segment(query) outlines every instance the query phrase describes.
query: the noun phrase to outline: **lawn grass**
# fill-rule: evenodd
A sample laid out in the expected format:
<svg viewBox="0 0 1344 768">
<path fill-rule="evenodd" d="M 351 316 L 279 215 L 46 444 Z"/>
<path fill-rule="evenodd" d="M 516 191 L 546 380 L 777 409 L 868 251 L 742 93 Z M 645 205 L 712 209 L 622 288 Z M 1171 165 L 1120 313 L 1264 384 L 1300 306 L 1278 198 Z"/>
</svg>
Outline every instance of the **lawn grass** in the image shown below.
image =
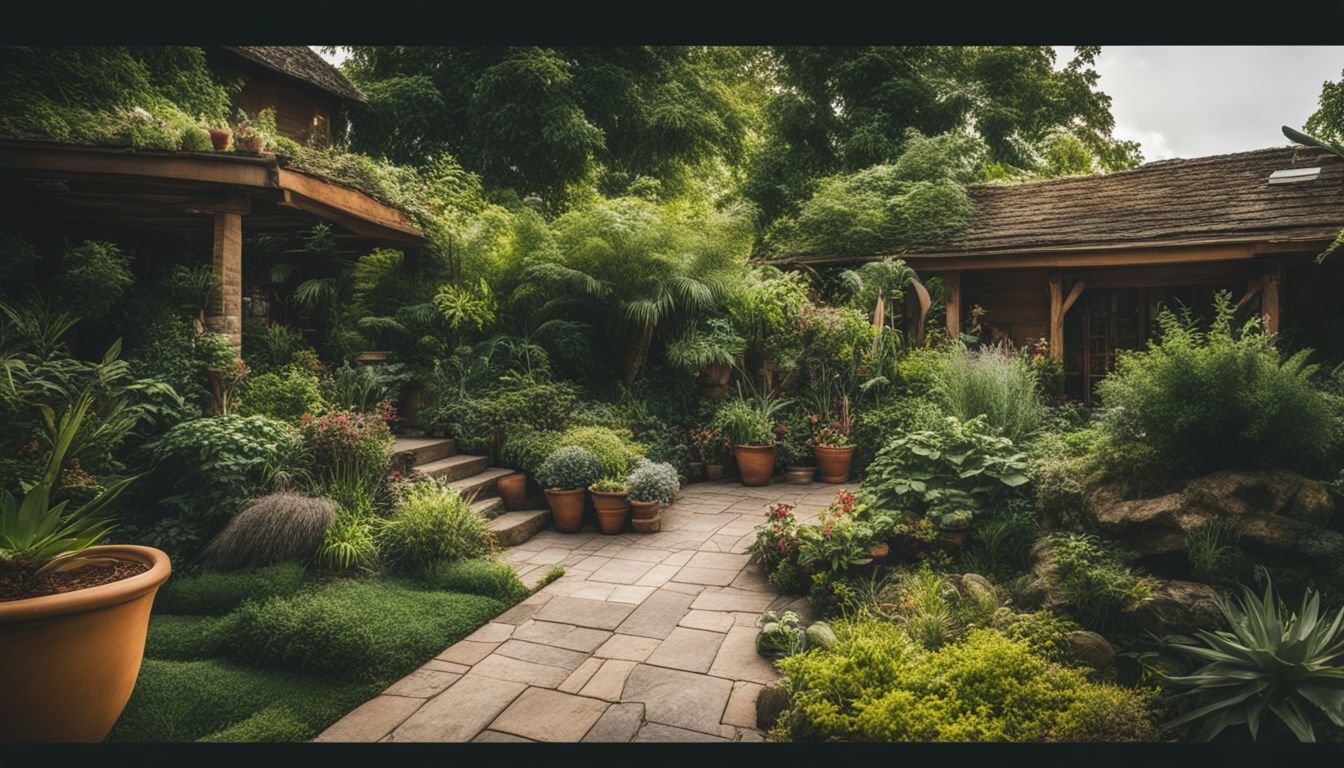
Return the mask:
<svg viewBox="0 0 1344 768">
<path fill-rule="evenodd" d="M 179 578 L 167 594 L 166 611 L 158 600 L 151 618 L 145 658 L 136 688 L 109 741 L 307 741 L 351 710 L 526 596 L 527 590 L 504 564 L 485 560 L 477 564 L 466 562 L 420 581 L 386 577 L 321 581 L 305 573 L 300 566 L 283 566 Z"/>
</svg>

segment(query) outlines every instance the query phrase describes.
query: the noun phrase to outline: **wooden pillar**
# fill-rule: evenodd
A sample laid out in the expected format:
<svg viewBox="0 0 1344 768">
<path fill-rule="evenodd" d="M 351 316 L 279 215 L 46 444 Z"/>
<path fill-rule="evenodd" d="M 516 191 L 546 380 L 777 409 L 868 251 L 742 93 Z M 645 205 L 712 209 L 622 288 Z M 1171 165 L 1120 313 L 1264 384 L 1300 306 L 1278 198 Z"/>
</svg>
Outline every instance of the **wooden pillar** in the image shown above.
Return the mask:
<svg viewBox="0 0 1344 768">
<path fill-rule="evenodd" d="M 1052 357 L 1060 361 L 1064 360 L 1063 305 L 1062 278 L 1059 274 L 1051 274 L 1049 279 L 1050 312 L 1049 349 Z"/>
<path fill-rule="evenodd" d="M 961 271 L 950 271 L 943 274 L 943 281 L 946 292 L 945 306 L 946 310 L 946 326 L 948 334 L 951 339 L 957 339 L 961 332 L 961 316 L 962 310 L 961 287 Z"/>
<path fill-rule="evenodd" d="M 1281 306 L 1280 287 L 1282 275 L 1282 265 L 1276 261 L 1264 278 L 1261 299 L 1261 304 L 1265 328 L 1270 333 L 1275 333 L 1279 331 L 1281 315 Z"/>
<path fill-rule="evenodd" d="M 235 211 L 216 211 L 214 215 L 214 230 L 212 260 L 213 268 L 221 283 L 221 290 L 212 307 L 205 323 L 211 332 L 225 334 L 237 351 L 241 349 L 242 303 L 242 214 Z"/>
</svg>

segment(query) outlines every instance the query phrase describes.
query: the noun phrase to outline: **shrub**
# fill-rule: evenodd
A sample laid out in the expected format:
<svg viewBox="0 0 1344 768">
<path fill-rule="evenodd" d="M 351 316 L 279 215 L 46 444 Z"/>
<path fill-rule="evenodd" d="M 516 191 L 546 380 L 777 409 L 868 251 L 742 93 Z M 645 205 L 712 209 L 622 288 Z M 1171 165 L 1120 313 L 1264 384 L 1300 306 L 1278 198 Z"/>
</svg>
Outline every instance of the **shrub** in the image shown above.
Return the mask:
<svg viewBox="0 0 1344 768">
<path fill-rule="evenodd" d="M 986 576 L 1002 580 L 1025 571 L 1028 565 L 1030 551 L 1038 531 L 1037 522 L 1029 500 L 1018 498 L 1009 500 L 1002 510 L 975 526 L 970 532 L 968 546 L 963 557 L 963 562 L 968 569 Z"/>
<path fill-rule="evenodd" d="M 292 427 L 267 417 L 229 415 L 182 422 L 150 445 L 154 486 L 165 490 L 163 503 L 177 509 L 184 524 L 190 525 L 202 538 L 210 535 L 235 514 L 245 500 L 265 490 L 278 473 L 291 470 L 299 464 L 301 453 L 300 439 Z"/>
<path fill-rule="evenodd" d="M 307 585 L 307 575 L 304 567 L 298 564 L 286 563 L 263 568 L 226 572 L 206 572 L 193 576 L 176 573 L 157 593 L 154 605 L 155 614 L 182 614 L 223 615 L 231 612 L 248 599 L 264 600 L 272 597 L 294 595 Z"/>
<path fill-rule="evenodd" d="M 339 514 L 337 505 L 329 499 L 312 497 L 292 492 L 280 492 L 256 499 L 246 505 L 210 543 L 201 555 L 205 567 L 226 570 L 290 561 L 305 562 L 312 559 L 323 541 L 327 530 Z"/>
<path fill-rule="evenodd" d="M 589 451 L 597 460 L 602 469 L 603 476 L 624 477 L 637 457 L 636 451 L 614 430 L 603 427 L 574 427 L 563 432 L 557 444 L 559 447 L 576 446 Z"/>
<path fill-rule="evenodd" d="M 440 562 L 430 569 L 423 579 L 426 584 L 440 590 L 480 595 L 492 598 L 511 605 L 527 597 L 530 591 L 521 581 L 513 567 L 507 562 L 491 558 L 479 557 L 447 562 Z"/>
<path fill-rule="evenodd" d="M 585 488 L 602 477 L 603 467 L 589 450 L 575 446 L 567 446 L 556 449 L 536 470 L 536 480 L 543 489 L 568 489 Z"/>
<path fill-rule="evenodd" d="M 893 435 L 938 428 L 944 415 L 932 401 L 922 397 L 911 396 L 891 399 L 878 406 L 859 411 L 855 417 L 851 437 L 856 447 L 855 456 L 855 468 L 861 470 L 868 467 L 879 451 L 889 442 Z"/>
<path fill-rule="evenodd" d="M 501 452 L 501 460 L 504 465 L 516 468 L 530 475 L 534 475 L 537 469 L 544 461 L 559 445 L 560 433 L 555 431 L 533 430 L 518 426 L 505 431 Z"/>
<path fill-rule="evenodd" d="M 988 426 L 1017 443 L 1041 426 L 1047 410 L 1041 400 L 1036 375 L 1025 361 L 1000 349 L 971 351 L 958 347 L 949 351 L 935 370 L 933 391 L 946 412 L 964 421 L 983 415 Z"/>
<path fill-rule="evenodd" d="M 244 415 L 262 415 L 296 425 L 304 414 L 320 413 L 324 406 L 317 376 L 307 371 L 294 367 L 287 367 L 277 372 L 271 372 L 245 378 L 241 388 L 241 403 L 239 412 Z"/>
<path fill-rule="evenodd" d="M 305 452 L 329 495 L 336 499 L 343 507 L 352 508 L 371 501 L 382 486 L 388 471 L 393 437 L 383 416 L 349 411 L 330 411 L 319 416 L 305 414 L 299 421 Z"/>
<path fill-rule="evenodd" d="M 1011 440 L 990 432 L 982 416 L 963 422 L 949 415 L 937 429 L 910 433 L 892 440 L 882 449 L 869 467 L 862 489 L 869 504 L 879 510 L 902 510 L 921 516 L 928 516 L 943 524 L 959 519 L 969 520 L 974 513 L 1004 496 L 1005 492 L 1028 482 L 1026 456 L 1016 451 Z"/>
<path fill-rule="evenodd" d="M 464 450 L 485 451 L 490 444 L 492 426 L 503 426 L 508 433 L 511 427 L 523 426 L 538 430 L 563 430 L 569 423 L 569 419 L 577 401 L 577 388 L 568 382 L 545 382 L 519 377 L 506 379 L 482 392 L 468 394 L 461 386 L 435 380 L 431 382 L 429 402 L 418 418 L 422 424 L 443 424 L 460 442 Z"/>
<path fill-rule="evenodd" d="M 1048 578 L 1065 598 L 1068 611 L 1084 626 L 1104 633 L 1124 626 L 1127 618 L 1151 593 L 1150 585 L 1125 566 L 1115 547 L 1104 544 L 1091 534 L 1057 533 L 1048 538 L 1052 563 Z"/>
<path fill-rule="evenodd" d="M 1184 541 L 1184 548 L 1192 580 L 1216 586 L 1229 587 L 1237 584 L 1247 568 L 1248 563 L 1240 547 L 1240 532 L 1234 525 L 1215 518 L 1187 532 Z"/>
<path fill-rule="evenodd" d="M 680 488 L 680 483 L 675 468 L 670 464 L 641 460 L 626 478 L 630 500 L 640 502 L 659 502 L 663 504 L 670 503 L 675 497 Z"/>
<path fill-rule="evenodd" d="M 1089 682 L 1082 671 L 1061 666 L 1037 656 L 1025 642 L 1014 640 L 993 629 L 972 630 L 964 640 L 928 652 L 914 643 L 896 626 L 876 619 L 834 624 L 838 641 L 830 650 L 816 649 L 778 662 L 788 679 L 791 700 L 778 725 L 776 735 L 790 740 L 915 741 L 1143 741 L 1155 738 L 1148 692 Z"/>
<path fill-rule="evenodd" d="M 731 401 L 719 410 L 715 417 L 715 424 L 734 445 L 760 445 L 772 443 L 774 436 L 769 418 L 756 409 L 748 401 L 739 398 Z"/>
<path fill-rule="evenodd" d="M 404 365 L 395 363 L 351 366 L 347 363 L 332 372 L 328 395 L 333 406 L 340 409 L 367 412 L 376 409 L 378 405 L 396 398 L 404 384 L 410 380 L 411 375 Z"/>
<path fill-rule="evenodd" d="M 470 501 L 462 498 L 456 491 L 433 481 L 414 484 L 391 516 L 379 522 L 376 531 L 376 539 L 381 557 L 394 569 L 404 572 L 417 572 L 431 568 L 439 563 L 481 556 L 493 550 L 493 540 L 483 517 L 472 509 Z"/>
<path fill-rule="evenodd" d="M 1257 318 L 1234 330 L 1232 320 L 1235 310 L 1228 292 L 1220 292 L 1215 296 L 1214 317 L 1207 333 L 1199 329 L 1188 310 L 1179 314 L 1164 309 L 1158 316 L 1162 336 L 1145 351 L 1121 353 L 1116 370 L 1099 385 L 1098 392 L 1109 410 L 1103 424 L 1111 437 L 1120 444 L 1140 444 L 1151 450 L 1151 460 L 1145 470 L 1178 479 L 1221 469 L 1260 468 L 1286 468 L 1308 473 L 1319 472 L 1335 438 L 1332 417 L 1323 395 L 1310 384 L 1317 366 L 1307 364 L 1309 349 L 1282 360 L 1271 335 L 1261 332 Z"/>
<path fill-rule="evenodd" d="M 340 580 L 294 596 L 246 604 L 237 611 L 237 631 L 230 652 L 240 660 L 362 681 L 378 681 L 405 673 L 498 614 L 506 606 L 500 601 L 476 595 L 466 595 L 418 589 L 408 583 L 389 580 Z"/>
<path fill-rule="evenodd" d="M 123 254 L 117 245 L 108 242 L 86 241 L 66 250 L 63 256 L 61 271 L 54 284 L 55 291 L 63 305 L 74 309 L 82 317 L 93 320 L 105 318 L 120 302 L 127 288 L 135 282 L 130 267 L 130 257 Z"/>
<path fill-rule="evenodd" d="M 335 572 L 373 572 L 377 567 L 379 554 L 374 534 L 372 507 L 366 499 L 354 511 L 344 510 L 327 530 L 317 554 L 316 561 L 322 567 Z"/>
<path fill-rule="evenodd" d="M 114 742 L 179 742 L 219 738 L 306 741 L 366 699 L 378 693 L 382 686 L 318 678 L 273 670 L 261 670 L 220 661 L 179 661 L 145 658 L 131 700 L 108 738 Z"/>
<path fill-rule="evenodd" d="M 149 623 L 145 654 L 151 658 L 185 660 L 214 658 L 226 655 L 233 619 L 228 616 L 162 615 L 156 613 Z"/>
</svg>

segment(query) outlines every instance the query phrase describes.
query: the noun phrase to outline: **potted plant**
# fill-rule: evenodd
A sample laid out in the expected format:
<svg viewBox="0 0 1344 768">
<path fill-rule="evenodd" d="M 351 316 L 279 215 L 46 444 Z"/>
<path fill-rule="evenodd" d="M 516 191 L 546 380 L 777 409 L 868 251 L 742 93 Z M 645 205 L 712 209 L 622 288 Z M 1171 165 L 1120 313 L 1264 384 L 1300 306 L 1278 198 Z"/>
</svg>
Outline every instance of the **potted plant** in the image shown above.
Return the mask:
<svg viewBox="0 0 1344 768">
<path fill-rule="evenodd" d="M 543 488 L 553 515 L 553 523 L 556 530 L 567 533 L 578 532 L 582 527 L 585 488 L 602 477 L 601 466 L 595 456 L 588 450 L 577 446 L 567 446 L 558 449 L 550 454 L 537 470 L 537 481 Z"/>
<path fill-rule="evenodd" d="M 974 498 L 967 493 L 953 489 L 948 489 L 936 500 L 929 505 L 926 514 L 939 527 L 941 538 L 958 547 L 964 546 L 975 508 Z"/>
<path fill-rule="evenodd" d="M 692 438 L 697 452 L 703 463 L 706 478 L 712 481 L 722 479 L 724 466 L 728 458 L 729 444 L 720 428 L 710 425 L 692 431 Z"/>
<path fill-rule="evenodd" d="M 224 152 L 228 150 L 232 141 L 232 132 L 227 126 L 223 127 L 217 127 L 209 126 L 205 128 L 208 131 L 214 151 L 219 152 Z"/>
<path fill-rule="evenodd" d="M 666 358 L 674 367 L 696 374 L 696 384 L 702 396 L 713 399 L 725 397 L 735 362 L 745 352 L 746 342 L 735 333 L 727 319 L 715 318 L 707 321 L 705 329 L 693 325 L 687 333 L 669 344 Z"/>
<path fill-rule="evenodd" d="M 246 153 L 259 154 L 267 151 L 276 134 L 275 110 L 269 107 L 259 111 L 255 117 L 250 117 L 243 109 L 238 110 L 234 131 L 234 150 Z"/>
<path fill-rule="evenodd" d="M 775 459 L 775 437 L 772 427 L 772 419 L 785 403 L 768 395 L 758 395 L 750 400 L 740 397 L 727 405 L 716 414 L 715 423 L 731 441 L 742 484 L 746 486 L 759 486 L 768 485 L 773 474 Z"/>
<path fill-rule="evenodd" d="M 515 472 L 499 478 L 496 483 L 496 490 L 508 511 L 517 511 L 522 509 L 526 506 L 527 475 L 521 472 Z"/>
<path fill-rule="evenodd" d="M 93 546 L 114 527 L 103 511 L 134 478 L 120 480 L 72 510 L 70 500 L 50 504 L 52 496 L 58 489 L 64 459 L 94 401 L 87 393 L 57 416 L 48 406 L 42 408 L 52 448 L 42 477 L 17 500 L 9 491 L 0 491 L 0 681 L 0 742 L 31 741 L 101 741 L 112 728 L 130 696 L 139 673 L 153 598 L 172 570 L 167 555 L 157 549 L 130 545 Z"/>
<path fill-rule="evenodd" d="M 850 436 L 851 421 L 847 396 L 841 399 L 841 418 L 825 421 L 815 414 L 810 417 L 813 427 L 813 434 L 809 442 L 819 470 L 820 478 L 823 482 L 836 484 L 847 482 L 850 476 L 855 448 Z"/>
<path fill-rule="evenodd" d="M 624 480 L 607 477 L 589 486 L 600 530 L 603 534 L 614 535 L 622 532 L 630 512 L 629 492 Z"/>
<path fill-rule="evenodd" d="M 661 505 L 671 503 L 681 486 L 675 468 L 670 464 L 641 460 L 626 478 L 632 510 L 631 523 L 637 532 L 650 533 L 660 531 Z"/>
</svg>

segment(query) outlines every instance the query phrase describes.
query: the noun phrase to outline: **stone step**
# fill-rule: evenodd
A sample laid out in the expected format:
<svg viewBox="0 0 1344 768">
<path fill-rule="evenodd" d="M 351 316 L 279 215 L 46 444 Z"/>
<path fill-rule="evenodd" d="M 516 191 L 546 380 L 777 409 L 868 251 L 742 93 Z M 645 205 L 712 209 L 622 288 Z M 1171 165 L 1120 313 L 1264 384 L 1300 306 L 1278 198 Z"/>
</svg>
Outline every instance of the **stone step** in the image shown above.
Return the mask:
<svg viewBox="0 0 1344 768">
<path fill-rule="evenodd" d="M 496 518 L 505 512 L 504 500 L 496 495 L 491 497 L 479 498 L 471 504 L 472 510 L 476 512 L 488 520 Z"/>
<path fill-rule="evenodd" d="M 488 458 L 484 456 L 476 456 L 465 454 L 460 454 L 428 463 L 416 465 L 412 471 L 415 476 L 428 477 L 448 483 L 470 477 L 477 474 L 486 469 L 488 462 Z"/>
<path fill-rule="evenodd" d="M 512 474 L 514 470 L 506 468 L 488 468 L 474 475 L 446 483 L 447 486 L 455 490 L 463 496 L 470 496 L 474 495 L 479 499 L 495 495 L 496 483 L 499 478 Z"/>
<path fill-rule="evenodd" d="M 400 437 L 395 440 L 392 450 L 394 457 L 394 461 L 403 463 L 403 466 L 412 467 L 441 460 L 457 454 L 458 448 L 456 439 L 450 438 L 410 438 Z"/>
<path fill-rule="evenodd" d="M 489 522 L 488 527 L 498 545 L 503 547 L 518 546 L 549 526 L 551 516 L 550 509 L 533 509 L 508 512 L 504 512 Z"/>
</svg>

